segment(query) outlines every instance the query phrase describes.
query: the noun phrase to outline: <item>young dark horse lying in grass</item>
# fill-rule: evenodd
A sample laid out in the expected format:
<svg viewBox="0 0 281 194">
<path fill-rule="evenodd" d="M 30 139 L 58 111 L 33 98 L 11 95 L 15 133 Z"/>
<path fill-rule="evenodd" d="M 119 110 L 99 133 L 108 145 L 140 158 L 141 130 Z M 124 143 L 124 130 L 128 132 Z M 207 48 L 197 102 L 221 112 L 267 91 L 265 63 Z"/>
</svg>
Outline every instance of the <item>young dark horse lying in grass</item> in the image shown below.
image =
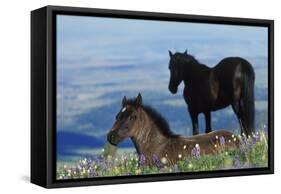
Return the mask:
<svg viewBox="0 0 281 194">
<path fill-rule="evenodd" d="M 244 132 L 248 137 L 254 130 L 254 115 L 255 111 L 254 98 L 254 89 L 255 73 L 250 63 L 243 58 L 235 57 L 229 57 L 222 60 L 215 66 L 212 68 L 200 63 L 191 55 L 186 53 L 188 52 L 172 54 L 169 50 L 170 58 L 169 66 L 170 72 L 170 76 L 169 89 L 171 93 L 175 94 L 180 83 L 183 81 L 185 85 L 183 96 L 188 106 L 188 110 L 191 117 L 193 128 L 193 135 L 199 134 L 198 119 L 198 114 L 203 113 L 206 121 L 206 133 L 211 132 L 211 111 L 216 111 L 231 105 L 239 121 L 241 129 L 241 133 Z"/>
<path fill-rule="evenodd" d="M 192 149 L 200 149 L 200 155 L 209 154 L 214 154 L 218 153 L 218 148 L 220 145 L 219 139 L 223 138 L 224 142 L 224 148 L 227 149 L 231 147 L 237 147 L 239 143 L 239 139 L 230 132 L 221 130 L 212 132 L 204 135 L 198 135 L 190 137 L 183 137 L 172 133 L 167 122 L 162 116 L 149 106 L 142 105 L 142 98 L 140 93 L 137 98 L 127 100 L 125 96 L 122 103 L 122 108 L 116 117 L 116 120 L 112 128 L 108 133 L 107 138 L 109 143 L 116 146 L 120 142 L 125 139 L 130 137 L 134 144 L 138 154 L 142 154 L 145 156 L 147 165 L 154 165 L 153 156 L 156 155 L 159 159 L 164 158 L 168 160 L 170 164 L 175 164 L 178 160 L 191 155 Z"/>
</svg>

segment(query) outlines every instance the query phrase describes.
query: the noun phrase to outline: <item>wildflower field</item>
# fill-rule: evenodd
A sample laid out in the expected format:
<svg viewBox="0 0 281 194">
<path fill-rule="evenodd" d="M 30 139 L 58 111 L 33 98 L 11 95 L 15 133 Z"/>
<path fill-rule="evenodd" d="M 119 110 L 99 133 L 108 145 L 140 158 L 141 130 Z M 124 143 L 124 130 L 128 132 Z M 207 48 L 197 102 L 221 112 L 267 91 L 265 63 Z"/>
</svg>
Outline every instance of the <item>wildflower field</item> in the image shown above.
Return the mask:
<svg viewBox="0 0 281 194">
<path fill-rule="evenodd" d="M 71 179 L 88 178 L 110 176 L 144 175 L 145 174 L 174 173 L 184 172 L 207 171 L 232 169 L 253 168 L 260 168 L 268 166 L 268 141 L 267 134 L 263 131 L 257 131 L 257 132 L 248 137 L 239 135 L 240 143 L 239 149 L 227 150 L 226 152 L 223 148 L 225 143 L 223 137 L 219 137 L 219 145 L 216 145 L 219 152 L 217 155 L 200 155 L 200 145 L 195 147 L 190 154 L 191 156 L 186 158 L 182 158 L 175 164 L 169 164 L 167 158 L 158 158 L 157 155 L 152 155 L 155 166 L 145 166 L 145 155 L 137 155 L 135 152 L 125 153 L 114 155 L 115 154 L 110 155 L 108 150 L 102 149 L 100 155 L 96 155 L 91 157 L 86 157 L 80 160 L 75 164 L 71 165 L 61 165 L 57 166 L 57 171 L 56 176 L 58 180 L 65 179 Z"/>
</svg>

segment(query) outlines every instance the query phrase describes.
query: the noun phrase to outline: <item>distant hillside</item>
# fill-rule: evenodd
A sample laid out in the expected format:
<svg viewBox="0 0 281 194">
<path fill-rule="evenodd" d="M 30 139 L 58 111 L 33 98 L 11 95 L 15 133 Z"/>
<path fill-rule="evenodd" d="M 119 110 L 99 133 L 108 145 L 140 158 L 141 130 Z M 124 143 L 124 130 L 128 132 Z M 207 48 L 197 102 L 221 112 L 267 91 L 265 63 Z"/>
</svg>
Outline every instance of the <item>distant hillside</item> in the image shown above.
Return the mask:
<svg viewBox="0 0 281 194">
<path fill-rule="evenodd" d="M 57 132 L 57 154 L 62 155 L 75 155 L 74 151 L 78 148 L 100 148 L 104 146 L 107 143 L 106 136 L 98 137 L 91 136 L 87 135 L 70 132 Z M 122 143 L 117 147 L 131 147 L 133 146 L 131 142 L 130 141 L 126 141 Z"/>
</svg>

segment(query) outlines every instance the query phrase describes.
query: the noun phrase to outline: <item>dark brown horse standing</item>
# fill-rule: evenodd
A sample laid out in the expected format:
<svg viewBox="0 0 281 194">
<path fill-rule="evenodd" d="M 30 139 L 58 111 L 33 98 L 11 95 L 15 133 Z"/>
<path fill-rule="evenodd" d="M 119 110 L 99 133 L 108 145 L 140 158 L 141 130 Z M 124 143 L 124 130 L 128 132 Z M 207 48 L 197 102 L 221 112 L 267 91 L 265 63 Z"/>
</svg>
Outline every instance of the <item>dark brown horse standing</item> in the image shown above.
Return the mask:
<svg viewBox="0 0 281 194">
<path fill-rule="evenodd" d="M 224 59 L 212 68 L 200 63 L 191 55 L 187 54 L 187 50 L 183 53 L 173 53 L 169 50 L 170 60 L 169 64 L 170 76 L 169 89 L 171 93 L 175 94 L 180 83 L 183 81 L 185 85 L 183 96 L 188 106 L 188 110 L 191 117 L 193 128 L 193 134 L 199 134 L 198 117 L 200 113 L 204 113 L 206 124 L 206 133 L 211 132 L 212 131 L 211 124 L 211 112 L 224 108 L 231 105 L 240 123 L 241 133 L 244 132 L 247 136 L 254 131 L 254 116 L 255 112 L 254 97 L 254 90 L 255 74 L 253 68 L 249 62 L 242 58 L 236 57 L 229 57 Z"/>
<path fill-rule="evenodd" d="M 217 131 L 202 135 L 198 135 L 190 137 L 183 137 L 172 133 L 167 122 L 162 116 L 149 106 L 144 106 L 142 103 L 142 98 L 140 93 L 137 98 L 128 100 L 124 97 L 121 110 L 116 116 L 116 120 L 107 136 L 108 142 L 115 145 L 127 138 L 131 138 L 139 155 L 142 154 L 146 157 L 145 163 L 152 166 L 155 162 L 153 158 L 155 155 L 160 159 L 164 159 L 168 161 L 169 164 L 173 164 L 182 159 L 191 155 L 194 148 L 202 155 L 207 154 L 217 154 L 221 145 L 226 149 L 239 146 L 239 139 L 231 133 L 227 131 Z M 223 143 L 220 141 L 223 137 Z"/>
</svg>

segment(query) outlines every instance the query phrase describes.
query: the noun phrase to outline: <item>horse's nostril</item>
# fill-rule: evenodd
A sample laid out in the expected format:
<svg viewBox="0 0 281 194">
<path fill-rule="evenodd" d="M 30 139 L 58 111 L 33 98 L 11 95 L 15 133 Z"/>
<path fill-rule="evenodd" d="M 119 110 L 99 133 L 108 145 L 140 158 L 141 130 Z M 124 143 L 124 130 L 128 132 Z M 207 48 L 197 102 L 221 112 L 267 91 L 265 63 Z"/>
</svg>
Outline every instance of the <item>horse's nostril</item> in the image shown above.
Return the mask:
<svg viewBox="0 0 281 194">
<path fill-rule="evenodd" d="M 109 134 L 107 137 L 108 141 L 112 141 L 113 139 L 114 134 L 113 136 L 113 134 Z"/>
<path fill-rule="evenodd" d="M 172 94 L 175 94 L 177 92 L 177 88 L 169 86 L 169 89 Z"/>
<path fill-rule="evenodd" d="M 115 135 L 112 135 L 111 137 L 111 141 L 114 142 L 115 138 Z"/>
</svg>

